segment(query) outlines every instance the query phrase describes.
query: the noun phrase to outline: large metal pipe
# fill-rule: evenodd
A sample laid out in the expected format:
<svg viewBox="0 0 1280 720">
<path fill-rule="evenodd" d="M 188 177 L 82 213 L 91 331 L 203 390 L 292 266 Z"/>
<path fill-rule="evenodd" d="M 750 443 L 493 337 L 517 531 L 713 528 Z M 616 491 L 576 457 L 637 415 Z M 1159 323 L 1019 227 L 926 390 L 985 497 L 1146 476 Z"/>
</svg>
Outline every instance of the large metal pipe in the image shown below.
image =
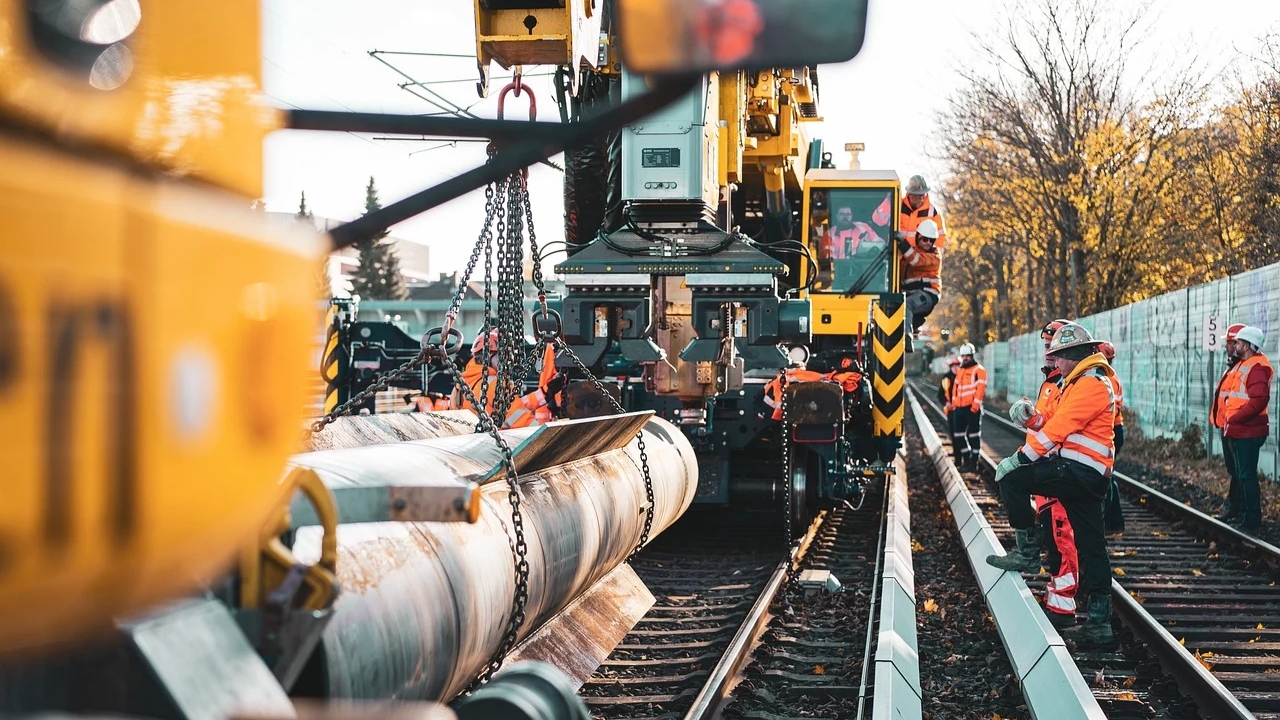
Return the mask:
<svg viewBox="0 0 1280 720">
<path fill-rule="evenodd" d="M 511 509 L 503 473 L 483 488 L 483 507 L 478 523 L 375 523 L 340 526 L 338 571 L 342 592 L 320 647 L 294 691 L 327 697 L 450 700 L 467 686 L 503 641 L 513 600 L 515 574 L 510 532 Z M 644 480 L 636 442 L 604 453 L 595 452 L 586 433 L 576 434 L 581 444 L 572 448 L 569 461 L 520 475 L 523 521 L 530 573 L 526 619 L 519 632 L 522 639 L 627 558 L 641 537 L 645 514 Z M 675 521 L 691 504 L 697 485 L 697 462 L 692 448 L 679 429 L 658 418 L 649 418 L 643 430 L 654 493 L 654 516 L 651 539 Z M 415 466 L 403 472 L 478 482 L 490 476 L 490 469 L 451 452 L 432 454 L 388 452 L 400 458 L 414 458 Z M 319 555 L 319 532 L 315 527 L 299 529 L 294 553 L 306 563 Z M 513 446 L 529 436 L 527 431 L 503 431 Z M 421 445 L 450 445 L 461 438 L 416 441 Z M 337 450 L 309 455 L 352 452 Z"/>
</svg>

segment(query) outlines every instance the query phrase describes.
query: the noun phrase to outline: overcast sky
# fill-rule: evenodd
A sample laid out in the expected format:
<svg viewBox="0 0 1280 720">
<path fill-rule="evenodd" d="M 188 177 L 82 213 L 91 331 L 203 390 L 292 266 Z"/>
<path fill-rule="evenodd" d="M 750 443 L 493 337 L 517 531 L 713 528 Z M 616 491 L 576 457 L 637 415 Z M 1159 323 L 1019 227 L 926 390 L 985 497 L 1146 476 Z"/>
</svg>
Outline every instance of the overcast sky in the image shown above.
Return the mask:
<svg viewBox="0 0 1280 720">
<path fill-rule="evenodd" d="M 459 80 L 428 86 L 448 103 L 490 118 L 496 113 L 496 92 L 510 77 L 494 66 L 494 97 L 480 102 L 475 90 L 474 0 L 263 0 L 263 67 L 266 92 L 279 106 L 420 114 L 438 109 L 397 86 L 407 80 L 368 54 L 370 50 L 467 55 L 463 58 L 400 56 L 386 58 L 417 81 Z M 970 33 L 998 27 L 1006 0 L 870 0 L 871 15 L 864 49 L 852 62 L 820 68 L 822 123 L 808 126 L 811 136 L 823 138 L 842 167 L 848 160 L 840 150 L 846 142 L 864 142 L 863 167 L 894 169 L 903 179 L 918 172 L 934 178 L 943 168 L 930 153 L 935 115 L 960 85 L 956 68 L 976 62 Z M 438 142 L 384 141 L 361 135 L 289 131 L 273 134 L 266 145 L 266 201 L 269 210 L 295 211 L 302 190 L 315 214 L 338 219 L 351 219 L 363 211 L 364 185 L 375 175 L 384 205 L 484 162 L 483 144 L 459 142 L 455 147 L 440 147 Z M 1158 0 L 1159 13 L 1149 23 L 1152 50 L 1174 59 L 1197 51 L 1214 70 L 1240 50 L 1249 50 L 1264 29 L 1280 25 L 1280 3 L 1273 0 Z M 476 192 L 394 227 L 393 235 L 430 245 L 433 272 L 449 272 L 464 265 L 483 218 L 483 193 Z M 531 173 L 531 197 L 540 242 L 563 238 L 561 173 L 539 165 Z M 549 78 L 530 79 L 539 100 L 540 119 L 558 119 Z M 512 97 L 513 111 L 523 116 L 526 105 Z"/>
</svg>

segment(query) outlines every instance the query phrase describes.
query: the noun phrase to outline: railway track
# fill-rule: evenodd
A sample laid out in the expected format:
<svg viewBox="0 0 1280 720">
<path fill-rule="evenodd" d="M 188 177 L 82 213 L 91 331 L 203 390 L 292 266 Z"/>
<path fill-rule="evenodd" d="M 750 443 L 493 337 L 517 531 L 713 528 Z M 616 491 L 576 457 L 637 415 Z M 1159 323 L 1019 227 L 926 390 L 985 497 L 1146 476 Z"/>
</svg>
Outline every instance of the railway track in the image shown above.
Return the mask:
<svg viewBox="0 0 1280 720">
<path fill-rule="evenodd" d="M 695 511 L 654 541 L 632 564 L 656 598 L 655 605 L 579 691 L 595 718 L 731 718 L 848 717 L 849 710 L 825 711 L 868 704 L 873 695 L 876 645 L 866 629 L 877 626 L 877 591 L 885 548 L 884 510 L 888 499 L 883 487 L 871 487 L 862 510 L 841 508 L 819 514 L 789 558 L 782 547 L 780 524 L 739 513 Z M 839 582 L 841 592 L 822 592 L 807 581 L 830 575 Z M 788 587 L 787 566 L 796 563 L 795 582 Z M 919 697 L 915 696 L 915 717 L 919 716 Z"/>
<path fill-rule="evenodd" d="M 1185 717 L 1192 703 L 1213 718 L 1280 719 L 1280 551 L 1209 518 L 1117 472 L 1124 499 L 1126 534 L 1108 541 L 1113 569 L 1112 596 L 1116 616 L 1128 631 L 1114 649 L 1102 651 L 1075 649 L 1075 660 L 1110 717 Z M 981 478 L 970 474 L 965 479 L 1005 546 L 1012 545 L 1012 534 L 992 487 L 994 461 L 1018 449 L 1024 433 L 1000 417 L 987 412 L 984 426 L 985 466 Z M 1043 591 L 1045 575 L 1026 579 L 1037 594 Z"/>
</svg>

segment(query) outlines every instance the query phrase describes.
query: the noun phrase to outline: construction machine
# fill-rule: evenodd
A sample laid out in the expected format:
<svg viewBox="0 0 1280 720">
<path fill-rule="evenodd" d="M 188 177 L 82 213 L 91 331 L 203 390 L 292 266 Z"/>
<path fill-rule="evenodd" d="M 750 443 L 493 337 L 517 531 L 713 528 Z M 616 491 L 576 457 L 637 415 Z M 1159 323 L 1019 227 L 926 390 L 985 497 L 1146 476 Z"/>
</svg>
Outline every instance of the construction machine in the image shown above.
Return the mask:
<svg viewBox="0 0 1280 720">
<path fill-rule="evenodd" d="M 623 632 L 644 612 L 646 592 L 624 560 L 684 512 L 697 489 L 699 462 L 689 441 L 675 426 L 645 410 L 502 431 L 486 411 L 358 417 L 362 390 L 304 428 L 314 338 L 319 330 L 312 279 L 324 253 L 376 237 L 390 225 L 492 182 L 519 183 L 520 169 L 567 149 L 577 151 L 706 86 L 691 73 L 844 60 L 858 51 L 866 8 L 837 24 L 814 21 L 834 6 L 820 0 L 797 0 L 779 17 L 773 4 L 621 2 L 618 11 L 656 12 L 669 32 L 630 42 L 636 56 L 663 60 L 634 70 L 686 72 L 633 81 L 626 99 L 571 123 L 472 120 L 272 108 L 261 95 L 258 2 L 224 2 L 211 14 L 182 3 L 125 0 L 0 0 L 0 158 L 5 229 L 0 235 L 0 430 L 9 464 L 0 505 L 0 708 L 6 713 L 75 712 L 170 718 L 386 716 L 387 708 L 357 701 L 449 701 L 479 686 L 450 708 L 432 705 L 408 709 L 417 716 L 477 718 L 498 706 L 543 708 L 559 717 L 583 716 L 572 692 L 618 638 L 576 630 L 605 625 Z M 275 226 L 250 208 L 262 192 L 262 142 L 267 133 L 287 129 L 485 136 L 496 144 L 487 164 L 320 235 L 308 228 Z M 498 64 L 548 62 L 572 68 L 566 87 L 581 93 L 603 63 L 597 51 L 606 3 L 584 0 L 521 6 L 517 26 L 503 19 L 515 3 L 477 0 L 477 21 Z M 694 241 L 744 243 L 704 213 L 710 193 L 676 211 L 628 216 L 632 244 L 671 234 L 673 221 Z M 777 296 L 778 262 L 737 265 L 755 308 L 769 316 L 804 300 Z M 381 389 L 435 360 L 447 362 L 461 340 L 447 322 L 406 361 L 368 386 Z M 737 334 L 709 364 L 723 378 L 722 395 L 738 381 Z M 726 291 L 693 278 L 702 318 Z M 679 56 L 691 34 L 716 50 L 711 58 Z M 547 634 L 577 638 L 576 653 L 550 653 Z M 657 169 L 673 170 L 674 156 L 637 149 Z M 511 668 L 510 683 L 494 671 L 515 657 L 544 662 Z M 750 333 L 779 335 L 748 314 Z M 593 608 L 612 615 L 610 624 L 581 614 Z M 594 472 L 567 471 L 589 456 Z M 717 327 L 741 326 L 736 312 Z"/>
</svg>

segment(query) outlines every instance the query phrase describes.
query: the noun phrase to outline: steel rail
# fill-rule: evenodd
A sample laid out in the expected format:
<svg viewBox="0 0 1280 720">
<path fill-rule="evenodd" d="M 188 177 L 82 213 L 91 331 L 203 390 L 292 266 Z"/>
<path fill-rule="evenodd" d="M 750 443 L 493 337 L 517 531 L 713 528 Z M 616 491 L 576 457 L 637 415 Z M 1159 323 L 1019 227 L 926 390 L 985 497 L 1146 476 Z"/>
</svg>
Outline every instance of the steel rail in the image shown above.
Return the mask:
<svg viewBox="0 0 1280 720">
<path fill-rule="evenodd" d="M 1236 697 L 1152 616 L 1113 578 L 1111 582 L 1112 603 L 1116 614 L 1137 639 L 1145 644 L 1159 660 L 1163 668 L 1177 678 L 1179 684 L 1193 699 L 1206 716 L 1221 719 L 1249 720 L 1255 717 Z M 1274 547 L 1242 533 L 1136 480 L 1117 472 L 1113 474 L 1119 480 L 1155 498 L 1161 507 L 1180 515 L 1179 519 L 1190 519 L 1215 532 L 1230 531 L 1242 543 L 1276 551 Z M 1002 428 L 1020 434 L 1025 431 L 1008 420 L 984 409 L 984 414 L 995 419 Z M 998 462 L 983 451 L 981 459 L 993 470 Z M 939 416 L 942 411 L 930 400 L 926 401 Z"/>
<path fill-rule="evenodd" d="M 750 650 L 765 627 L 769 608 L 778 593 L 785 585 L 789 569 L 797 564 L 828 516 L 824 511 L 816 517 L 802 540 L 794 545 L 787 557 L 780 561 L 765 586 L 701 689 L 685 716 L 685 720 L 708 720 L 712 718 L 723 702 L 731 680 L 736 677 L 748 658 Z"/>
</svg>

